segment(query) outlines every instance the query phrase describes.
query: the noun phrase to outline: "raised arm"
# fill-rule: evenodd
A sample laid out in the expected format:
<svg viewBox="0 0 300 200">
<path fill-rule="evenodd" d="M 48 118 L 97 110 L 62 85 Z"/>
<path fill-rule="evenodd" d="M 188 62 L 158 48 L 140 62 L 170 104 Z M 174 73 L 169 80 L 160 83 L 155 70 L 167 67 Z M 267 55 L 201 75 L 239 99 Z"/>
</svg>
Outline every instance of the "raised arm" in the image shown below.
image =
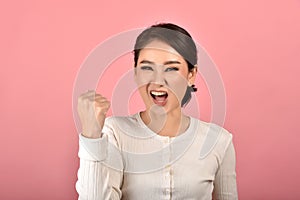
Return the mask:
<svg viewBox="0 0 300 200">
<path fill-rule="evenodd" d="M 120 200 L 122 195 L 121 191 L 121 187 L 123 176 L 123 170 L 122 172 L 123 165 L 118 143 L 112 128 L 104 123 L 106 120 L 106 113 L 109 107 L 109 102 L 103 97 L 91 91 L 81 95 L 78 100 L 78 110 L 83 128 L 83 132 L 79 136 L 79 151 L 80 165 L 78 171 L 78 179 L 76 183 L 76 189 L 79 195 L 78 200 Z"/>
</svg>

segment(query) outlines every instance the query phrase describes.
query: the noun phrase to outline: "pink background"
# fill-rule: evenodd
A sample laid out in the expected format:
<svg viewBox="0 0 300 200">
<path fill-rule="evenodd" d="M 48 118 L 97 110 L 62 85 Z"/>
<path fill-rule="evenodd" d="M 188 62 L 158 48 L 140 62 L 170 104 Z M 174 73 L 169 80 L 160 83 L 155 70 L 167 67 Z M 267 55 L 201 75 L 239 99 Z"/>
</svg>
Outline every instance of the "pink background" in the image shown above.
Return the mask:
<svg viewBox="0 0 300 200">
<path fill-rule="evenodd" d="M 1 93 L 0 110 L 1 133 L 0 148 L 1 163 L 0 168 L 0 199 L 14 200 L 19 199 L 62 199 L 76 199 L 75 183 L 79 161 L 77 156 L 78 146 L 78 139 L 72 111 L 72 94 L 75 78 L 81 64 L 94 47 L 112 35 L 131 29 L 149 26 L 156 22 L 174 22 L 186 28 L 207 51 L 218 67 L 223 79 L 227 96 L 227 110 L 225 127 L 233 133 L 237 159 L 237 177 L 239 196 L 241 200 L 266 199 L 300 199 L 300 170 L 299 153 L 300 83 L 299 79 L 300 69 L 300 1 L 293 0 L 281 1 L 272 0 L 222 1 L 185 1 L 177 2 L 169 0 L 163 1 L 133 1 L 124 4 L 123 1 L 34 1 L 10 1 L 2 2 L 0 7 L 1 35 L 1 53 L 0 84 Z M 209 120 L 209 97 L 201 85 L 197 97 L 201 105 L 201 119 Z M 113 64 L 121 64 L 129 69 L 132 63 L 121 58 Z M 103 84 L 96 89 L 110 97 L 109 90 L 102 88 Z M 114 85 L 114 80 L 106 77 L 102 80 L 108 85 Z M 115 77 L 122 76 L 122 70 L 113 70 Z M 139 109 L 129 105 L 131 113 Z M 138 98 L 135 94 L 132 99 Z"/>
</svg>

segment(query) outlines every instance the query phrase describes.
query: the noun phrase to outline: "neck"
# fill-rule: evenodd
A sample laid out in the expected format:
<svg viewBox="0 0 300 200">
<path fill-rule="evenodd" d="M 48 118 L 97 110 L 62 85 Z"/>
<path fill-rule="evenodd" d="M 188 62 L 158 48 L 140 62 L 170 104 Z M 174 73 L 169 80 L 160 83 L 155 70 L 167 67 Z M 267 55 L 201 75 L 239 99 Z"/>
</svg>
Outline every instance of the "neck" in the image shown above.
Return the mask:
<svg viewBox="0 0 300 200">
<path fill-rule="evenodd" d="M 171 112 L 155 112 L 148 109 L 142 112 L 141 113 L 141 117 L 145 124 L 153 131 L 160 135 L 165 136 L 173 137 L 182 133 L 186 130 L 189 125 L 189 118 L 183 114 L 181 108 L 174 110 Z"/>
</svg>

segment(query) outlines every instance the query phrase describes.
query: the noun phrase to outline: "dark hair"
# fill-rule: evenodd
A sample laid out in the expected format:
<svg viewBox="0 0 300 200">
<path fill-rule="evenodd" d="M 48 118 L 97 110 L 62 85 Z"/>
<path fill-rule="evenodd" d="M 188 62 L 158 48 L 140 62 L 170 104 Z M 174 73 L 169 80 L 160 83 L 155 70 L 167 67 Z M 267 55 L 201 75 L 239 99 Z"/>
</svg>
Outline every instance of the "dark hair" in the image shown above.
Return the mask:
<svg viewBox="0 0 300 200">
<path fill-rule="evenodd" d="M 184 58 L 188 65 L 188 69 L 191 73 L 197 63 L 197 51 L 195 43 L 192 38 L 190 34 L 184 29 L 175 24 L 169 23 L 161 23 L 153 25 L 145 30 L 137 37 L 136 42 L 134 48 L 134 67 L 136 67 L 138 59 L 140 52 L 146 45 L 155 40 L 158 40 L 166 43 L 174 49 Z M 193 84 L 192 86 L 188 86 L 185 94 L 182 100 L 181 105 L 182 106 L 186 104 L 190 101 L 191 97 L 191 92 L 196 92 L 197 90 Z"/>
</svg>

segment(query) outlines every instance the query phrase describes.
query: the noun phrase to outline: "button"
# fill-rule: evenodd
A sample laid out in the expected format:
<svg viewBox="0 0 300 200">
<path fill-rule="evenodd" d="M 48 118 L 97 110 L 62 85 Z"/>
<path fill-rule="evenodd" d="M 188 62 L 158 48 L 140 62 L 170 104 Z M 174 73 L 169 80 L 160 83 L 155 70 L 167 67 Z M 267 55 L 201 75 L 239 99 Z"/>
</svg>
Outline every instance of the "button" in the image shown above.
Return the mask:
<svg viewBox="0 0 300 200">
<path fill-rule="evenodd" d="M 167 188 L 165 189 L 166 193 L 170 193 L 171 192 L 171 188 Z"/>
<path fill-rule="evenodd" d="M 164 179 L 170 179 L 170 174 L 168 173 L 167 174 L 166 173 L 164 177 L 166 178 Z"/>
</svg>

